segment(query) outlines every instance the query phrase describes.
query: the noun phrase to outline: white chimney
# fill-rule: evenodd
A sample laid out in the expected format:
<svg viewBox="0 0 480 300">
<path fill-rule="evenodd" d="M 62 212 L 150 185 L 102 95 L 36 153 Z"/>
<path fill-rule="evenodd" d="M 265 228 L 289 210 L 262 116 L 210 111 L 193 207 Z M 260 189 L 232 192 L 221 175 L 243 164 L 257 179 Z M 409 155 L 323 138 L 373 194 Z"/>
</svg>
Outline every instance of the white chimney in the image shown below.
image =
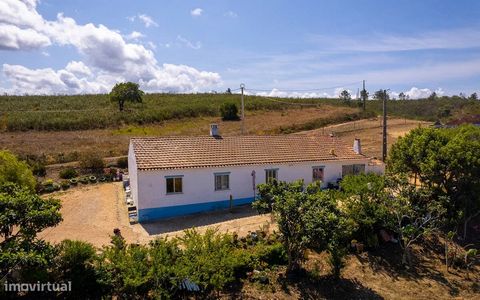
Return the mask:
<svg viewBox="0 0 480 300">
<path fill-rule="evenodd" d="M 218 125 L 218 124 L 213 123 L 211 124 L 210 125 L 210 136 L 216 137 L 214 136 L 219 136 Z"/>
<path fill-rule="evenodd" d="M 361 143 L 359 138 L 355 138 L 354 141 L 353 147 L 353 151 L 357 154 L 362 154 L 361 147 Z"/>
</svg>

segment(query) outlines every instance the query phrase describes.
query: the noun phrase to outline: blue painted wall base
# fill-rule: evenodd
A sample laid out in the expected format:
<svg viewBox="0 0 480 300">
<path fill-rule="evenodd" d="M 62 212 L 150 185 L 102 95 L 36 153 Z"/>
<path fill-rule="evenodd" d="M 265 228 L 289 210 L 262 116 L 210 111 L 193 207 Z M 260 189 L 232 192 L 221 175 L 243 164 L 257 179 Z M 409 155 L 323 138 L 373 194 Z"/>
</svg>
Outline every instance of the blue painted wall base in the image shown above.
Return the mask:
<svg viewBox="0 0 480 300">
<path fill-rule="evenodd" d="M 202 212 L 212 211 L 221 209 L 225 209 L 230 207 L 230 200 L 222 200 L 220 201 L 210 202 L 176 206 L 153 208 L 143 209 L 138 210 L 138 222 L 147 222 L 167 218 L 192 214 Z M 233 199 L 233 205 L 235 206 L 247 204 L 253 202 L 254 198 L 250 196 L 250 198 Z"/>
</svg>

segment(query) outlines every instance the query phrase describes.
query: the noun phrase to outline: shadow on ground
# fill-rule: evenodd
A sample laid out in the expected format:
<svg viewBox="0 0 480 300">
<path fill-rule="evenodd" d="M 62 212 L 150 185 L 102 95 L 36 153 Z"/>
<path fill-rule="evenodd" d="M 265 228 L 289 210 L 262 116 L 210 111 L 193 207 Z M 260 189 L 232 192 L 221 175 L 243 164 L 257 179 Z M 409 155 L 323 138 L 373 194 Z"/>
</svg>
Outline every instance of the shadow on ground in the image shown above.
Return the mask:
<svg viewBox="0 0 480 300">
<path fill-rule="evenodd" d="M 142 223 L 140 224 L 149 235 L 155 235 L 172 232 L 185 230 L 194 227 L 199 227 L 211 225 L 217 223 L 235 220 L 241 224 L 243 218 L 254 216 L 259 214 L 249 204 L 235 207 L 232 210 L 228 209 L 218 210 L 213 212 L 194 214 L 186 216 L 165 219 L 147 223 Z"/>
<path fill-rule="evenodd" d="M 290 293 L 290 288 L 295 287 L 300 293 L 300 298 L 303 299 L 379 299 L 384 299 L 384 298 L 371 289 L 362 285 L 360 282 L 354 279 L 344 279 L 346 278 L 335 279 L 330 276 L 321 276 L 320 278 L 304 277 L 302 276 L 298 279 L 292 278 L 288 279 L 284 277 L 279 277 L 278 281 L 282 287 L 283 291 L 288 294 Z"/>
</svg>

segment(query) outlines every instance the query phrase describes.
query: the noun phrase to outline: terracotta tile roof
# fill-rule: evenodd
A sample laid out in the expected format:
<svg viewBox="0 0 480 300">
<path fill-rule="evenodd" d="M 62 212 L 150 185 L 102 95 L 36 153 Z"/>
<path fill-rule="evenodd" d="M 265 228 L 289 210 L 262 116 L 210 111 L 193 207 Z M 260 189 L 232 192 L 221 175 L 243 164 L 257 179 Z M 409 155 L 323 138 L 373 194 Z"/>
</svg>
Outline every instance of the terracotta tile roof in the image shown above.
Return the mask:
<svg viewBox="0 0 480 300">
<path fill-rule="evenodd" d="M 238 165 L 253 165 L 298 162 L 315 161 L 328 161 L 358 159 L 365 159 L 366 157 L 353 151 L 353 142 L 348 144 L 336 137 L 322 136 L 292 135 L 280 135 L 276 136 L 239 136 L 217 137 L 207 136 L 132 138 L 131 141 L 136 159 L 137 166 L 139 170 L 214 167 Z"/>
</svg>

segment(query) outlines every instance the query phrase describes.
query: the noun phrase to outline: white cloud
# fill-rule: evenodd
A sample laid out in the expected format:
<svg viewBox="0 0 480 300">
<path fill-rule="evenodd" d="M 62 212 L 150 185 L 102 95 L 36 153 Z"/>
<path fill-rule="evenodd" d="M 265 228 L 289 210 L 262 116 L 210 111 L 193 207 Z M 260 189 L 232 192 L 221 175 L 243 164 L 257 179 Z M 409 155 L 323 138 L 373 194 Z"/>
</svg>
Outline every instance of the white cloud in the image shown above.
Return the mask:
<svg viewBox="0 0 480 300">
<path fill-rule="evenodd" d="M 139 16 L 138 14 L 138 19 L 142 21 L 147 28 L 152 27 L 158 27 L 158 24 L 149 16 L 145 14 L 140 14 Z"/>
<path fill-rule="evenodd" d="M 140 32 L 136 31 L 132 31 L 131 33 L 125 36 L 126 39 L 131 40 L 137 40 L 143 38 L 147 37 L 146 36 Z"/>
<path fill-rule="evenodd" d="M 185 38 L 180 35 L 177 36 L 177 41 L 178 41 L 183 45 L 189 48 L 196 50 L 200 49 L 202 46 L 202 44 L 198 41 L 194 43 Z"/>
<path fill-rule="evenodd" d="M 228 11 L 223 15 L 227 17 L 234 18 L 238 17 L 238 14 L 232 11 Z"/>
<path fill-rule="evenodd" d="M 83 25 L 79 24 L 72 18 L 59 14 L 56 20 L 51 21 L 43 19 L 36 11 L 36 2 L 31 0 L 24 2 L 9 0 L 1 0 L 0 5 L 0 26 L 10 28 L 1 40 L 0 45 L 11 50 L 22 50 L 43 47 L 50 44 L 54 44 L 62 46 L 73 46 L 85 60 L 81 61 L 72 61 L 64 69 L 54 70 L 50 68 L 30 69 L 26 66 L 3 64 L 3 71 L 6 77 L 11 83 L 10 92 L 19 93 L 76 93 L 103 92 L 108 91 L 115 82 L 128 80 L 145 84 L 144 88 L 150 91 L 161 90 L 166 90 L 187 92 L 192 91 L 208 90 L 222 82 L 218 73 L 200 71 L 191 67 L 180 65 L 159 65 L 152 51 L 141 44 L 126 41 L 127 37 L 122 36 L 121 33 L 102 25 L 95 25 L 91 23 Z M 13 31 L 32 31 L 29 36 L 22 33 L 21 39 Z M 134 38 L 140 38 L 142 33 L 134 32 L 128 36 Z M 199 43 L 189 43 L 192 48 L 201 47 Z M 147 43 L 153 50 L 156 45 Z M 19 18 L 8 18 L 18 14 Z M 188 41 L 182 40 L 187 45 Z"/>
<path fill-rule="evenodd" d="M 47 46 L 48 46 L 52 43 L 49 38 L 43 34 L 29 28 L 25 29 L 20 28 L 14 25 L 0 24 L 0 50 L 29 50 Z"/>
<path fill-rule="evenodd" d="M 431 89 L 425 88 L 421 88 L 413 87 L 409 90 L 404 92 L 404 94 L 408 96 L 408 99 L 417 99 L 428 98 L 433 92 Z M 438 96 L 442 96 L 446 93 L 440 88 L 438 88 L 435 92 Z M 394 92 L 391 94 L 397 98 L 400 93 Z"/>
<path fill-rule="evenodd" d="M 476 48 L 480 47 L 480 40 L 478 37 L 480 34 L 480 28 L 463 28 L 447 30 L 419 33 L 408 35 L 376 34 L 358 37 L 336 36 L 314 35 L 310 36 L 310 41 L 320 44 L 327 49 L 339 51 L 352 51 L 379 52 L 402 51 L 406 51 L 430 49 L 461 49 Z"/>
<path fill-rule="evenodd" d="M 194 8 L 196 9 L 191 10 L 190 14 L 195 17 L 201 16 L 203 12 L 203 9 L 199 8 Z"/>
<path fill-rule="evenodd" d="M 93 74 L 92 73 L 89 67 L 84 64 L 83 62 L 79 61 L 72 61 L 68 63 L 65 69 L 70 72 L 75 74 L 87 76 L 91 76 Z"/>
</svg>

